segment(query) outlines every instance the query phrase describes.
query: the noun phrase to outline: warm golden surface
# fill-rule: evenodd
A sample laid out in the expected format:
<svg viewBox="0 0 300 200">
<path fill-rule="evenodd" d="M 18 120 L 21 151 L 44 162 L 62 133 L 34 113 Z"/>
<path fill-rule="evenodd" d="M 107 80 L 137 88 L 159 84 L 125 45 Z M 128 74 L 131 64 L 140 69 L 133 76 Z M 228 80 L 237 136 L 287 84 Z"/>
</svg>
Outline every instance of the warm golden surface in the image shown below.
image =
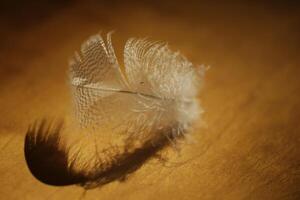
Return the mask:
<svg viewBox="0 0 300 200">
<path fill-rule="evenodd" d="M 184 164 L 167 168 L 160 165 L 146 165 L 124 183 L 116 182 L 87 192 L 84 199 L 300 199 L 300 152 L 299 148 L 300 114 L 300 69 L 299 49 L 300 23 L 297 4 L 286 5 L 259 3 L 222 4 L 210 3 L 185 4 L 172 1 L 168 3 L 134 3 L 127 5 L 123 3 L 93 3 L 85 1 L 72 3 L 34 3 L 27 4 L 28 1 L 13 1 L 17 4 L 8 3 L 1 9 L 0 48 L 0 188 L 0 199 L 78 199 L 83 190 L 76 186 L 60 188 L 44 185 L 33 178 L 26 166 L 23 154 L 23 141 L 28 124 L 37 119 L 46 116 L 63 117 L 69 115 L 70 101 L 67 82 L 67 61 L 69 57 L 89 35 L 102 31 L 115 30 L 114 41 L 118 55 L 122 56 L 122 47 L 128 37 L 149 37 L 154 40 L 168 41 L 172 49 L 178 49 L 194 63 L 210 65 L 201 97 L 202 104 L 206 112 L 204 118 L 207 127 L 197 130 L 195 134 L 196 143 L 185 146 L 178 160 L 192 159 Z"/>
</svg>

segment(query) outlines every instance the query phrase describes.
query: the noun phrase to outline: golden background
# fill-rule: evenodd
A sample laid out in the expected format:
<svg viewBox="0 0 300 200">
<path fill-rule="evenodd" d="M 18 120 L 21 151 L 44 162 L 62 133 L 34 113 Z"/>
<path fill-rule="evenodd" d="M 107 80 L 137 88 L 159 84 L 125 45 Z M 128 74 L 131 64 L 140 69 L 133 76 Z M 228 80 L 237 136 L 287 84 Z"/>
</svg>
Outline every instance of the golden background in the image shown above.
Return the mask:
<svg viewBox="0 0 300 200">
<path fill-rule="evenodd" d="M 64 117 L 70 113 L 70 98 L 67 80 L 68 59 L 86 38 L 102 30 L 103 34 L 114 29 L 113 41 L 119 60 L 122 64 L 122 50 L 126 40 L 130 37 L 147 37 L 151 40 L 168 41 L 172 50 L 178 50 L 195 64 L 203 64 L 211 66 L 205 77 L 205 82 L 200 98 L 205 112 L 202 118 L 206 125 L 194 132 L 195 143 L 185 145 L 179 156 L 175 156 L 172 161 L 189 159 L 184 164 L 165 167 L 159 164 L 147 164 L 124 183 L 114 182 L 101 188 L 88 191 L 83 199 L 300 199 L 300 132 L 300 56 L 300 31 L 299 4 L 286 1 L 234 1 L 144 1 L 44 1 L 6 0 L 1 3 L 0 17 L 0 150 L 0 199 L 79 199 L 83 191 L 79 186 L 61 187 L 47 186 L 36 180 L 27 169 L 23 153 L 24 136 L 29 124 L 42 117 Z"/>
</svg>

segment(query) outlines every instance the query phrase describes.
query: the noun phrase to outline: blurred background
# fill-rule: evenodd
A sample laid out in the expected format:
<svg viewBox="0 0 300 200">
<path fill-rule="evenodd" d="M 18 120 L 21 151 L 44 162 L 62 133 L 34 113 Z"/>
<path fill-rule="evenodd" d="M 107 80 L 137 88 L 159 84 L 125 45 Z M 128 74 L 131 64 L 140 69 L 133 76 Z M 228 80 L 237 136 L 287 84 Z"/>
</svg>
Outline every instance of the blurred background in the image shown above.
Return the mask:
<svg viewBox="0 0 300 200">
<path fill-rule="evenodd" d="M 25 163 L 23 152 L 24 136 L 29 124 L 35 120 L 47 116 L 64 118 L 70 114 L 70 95 L 67 81 L 68 59 L 84 40 L 100 31 L 104 34 L 114 29 L 113 41 L 119 62 L 123 63 L 123 46 L 129 37 L 146 37 L 152 40 L 167 41 L 172 50 L 178 50 L 195 64 L 203 64 L 211 66 L 205 77 L 205 82 L 199 98 L 205 111 L 203 118 L 204 125 L 193 133 L 194 143 L 185 145 L 180 153 L 172 158 L 173 162 L 186 161 L 182 164 L 166 167 L 159 164 L 148 163 L 125 182 L 115 182 L 98 189 L 91 190 L 85 194 L 84 199 L 300 199 L 300 84 L 299 80 L 300 72 L 300 7 L 297 1 L 174 1 L 123 1 L 119 0 L 103 1 L 90 0 L 84 1 L 41 0 L 37 1 L 15 0 L 5 0 L 0 3 L 0 168 L 0 197 L 4 199 L 79 199 L 84 191 L 79 186 L 55 187 L 45 185 L 37 181 L 30 173 Z"/>
</svg>

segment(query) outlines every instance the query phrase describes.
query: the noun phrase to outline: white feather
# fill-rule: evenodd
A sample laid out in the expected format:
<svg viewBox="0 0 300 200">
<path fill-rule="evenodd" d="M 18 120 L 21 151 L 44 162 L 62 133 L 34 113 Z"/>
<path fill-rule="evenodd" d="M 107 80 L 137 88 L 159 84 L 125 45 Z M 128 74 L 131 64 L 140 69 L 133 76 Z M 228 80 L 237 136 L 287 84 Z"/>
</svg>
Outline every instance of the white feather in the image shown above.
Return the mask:
<svg viewBox="0 0 300 200">
<path fill-rule="evenodd" d="M 96 35 L 91 37 L 82 45 L 80 54 L 76 53 L 70 62 L 70 77 L 76 109 L 76 115 L 82 127 L 110 134 L 112 133 L 133 134 L 138 135 L 138 137 L 148 137 L 149 134 L 158 132 L 157 130 L 168 128 L 172 128 L 176 134 L 182 134 L 199 118 L 201 111 L 197 98 L 202 79 L 204 68 L 198 69 L 184 57 L 177 52 L 173 53 L 165 44 L 151 42 L 141 39 L 129 39 L 125 46 L 124 52 L 125 74 L 122 73 L 115 55 L 111 40 L 111 35 L 109 32 L 106 43 L 100 35 Z"/>
</svg>

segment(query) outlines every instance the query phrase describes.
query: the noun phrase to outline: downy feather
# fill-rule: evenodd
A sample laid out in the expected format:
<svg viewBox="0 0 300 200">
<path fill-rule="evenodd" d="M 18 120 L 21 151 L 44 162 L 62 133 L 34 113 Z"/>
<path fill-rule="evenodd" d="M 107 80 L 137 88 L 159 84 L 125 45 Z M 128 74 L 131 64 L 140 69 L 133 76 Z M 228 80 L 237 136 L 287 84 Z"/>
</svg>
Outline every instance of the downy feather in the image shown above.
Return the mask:
<svg viewBox="0 0 300 200">
<path fill-rule="evenodd" d="M 166 44 L 150 42 L 143 39 L 129 39 L 125 46 L 124 53 L 125 73 L 122 72 L 115 55 L 111 40 L 111 34 L 108 34 L 106 41 L 99 35 L 92 36 L 82 45 L 80 53 L 76 53 L 70 62 L 70 81 L 72 88 L 76 115 L 84 132 L 98 133 L 92 138 L 101 139 L 101 149 L 95 144 L 95 151 L 91 151 L 91 141 L 89 136 L 83 147 L 79 144 L 68 146 L 61 139 L 63 122 L 53 123 L 46 119 L 29 127 L 25 140 L 24 151 L 27 164 L 32 174 L 43 183 L 59 186 L 78 184 L 87 189 L 98 187 L 114 181 L 125 181 L 132 174 L 152 158 L 159 156 L 163 149 L 168 146 L 170 142 L 177 141 L 184 136 L 195 121 L 199 119 L 201 112 L 197 97 L 205 68 L 196 68 L 184 57 L 177 52 L 173 53 Z M 125 137 L 115 137 L 117 133 Z"/>
<path fill-rule="evenodd" d="M 111 40 L 111 33 L 108 33 L 106 42 L 100 35 L 95 35 L 91 37 L 82 45 L 80 53 L 76 53 L 70 62 L 70 76 L 77 119 L 79 120 L 81 127 L 85 128 L 89 130 L 109 134 L 123 134 L 134 135 L 138 138 L 147 138 L 156 133 L 162 134 L 160 130 L 171 128 L 174 135 L 178 135 L 182 134 L 189 129 L 194 122 L 198 119 L 201 113 L 201 109 L 198 103 L 197 97 L 201 83 L 204 69 L 200 67 L 196 67 L 178 52 L 172 52 L 165 43 L 150 42 L 144 39 L 138 39 L 132 38 L 127 41 L 124 50 L 124 54 L 125 74 L 121 70 L 115 55 Z"/>
</svg>

